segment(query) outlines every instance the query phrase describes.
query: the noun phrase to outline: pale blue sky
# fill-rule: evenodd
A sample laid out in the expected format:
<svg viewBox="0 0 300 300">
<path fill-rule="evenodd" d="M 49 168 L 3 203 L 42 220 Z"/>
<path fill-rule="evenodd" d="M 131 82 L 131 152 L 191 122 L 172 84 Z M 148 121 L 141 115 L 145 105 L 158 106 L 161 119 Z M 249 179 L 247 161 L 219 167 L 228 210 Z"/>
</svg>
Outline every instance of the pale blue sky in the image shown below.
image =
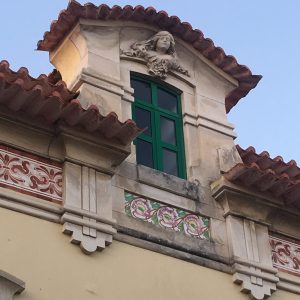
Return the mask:
<svg viewBox="0 0 300 300">
<path fill-rule="evenodd" d="M 233 109 L 228 116 L 229 120 L 235 124 L 238 137 L 236 142 L 243 147 L 254 146 L 258 152 L 266 150 L 273 156 L 281 155 L 287 161 L 294 159 L 300 163 L 299 121 L 300 103 L 300 0 L 288 0 L 284 2 L 277 0 L 254 0 L 250 1 L 234 0 L 217 0 L 213 1 L 191 0 L 158 0 L 117 0 L 103 2 L 96 1 L 92 2 L 97 5 L 104 3 L 111 5 L 117 4 L 122 6 L 127 4 L 136 5 L 152 6 L 159 10 L 165 10 L 170 15 L 177 15 L 183 21 L 189 22 L 194 28 L 198 28 L 218 46 L 222 47 L 226 53 L 234 55 L 240 64 L 245 64 L 252 70 L 253 74 L 262 74 L 263 78 L 256 88 Z M 9 61 L 13 70 L 25 65 L 33 76 L 37 76 L 41 73 L 49 73 L 53 68 L 48 61 L 48 53 L 35 51 L 37 42 L 49 28 L 51 21 L 57 18 L 59 11 L 67 6 L 68 0 L 17 0 L 13 1 L 2 1 L 1 6 L 0 30 L 1 34 L 0 45 L 0 60 L 5 59 Z"/>
</svg>

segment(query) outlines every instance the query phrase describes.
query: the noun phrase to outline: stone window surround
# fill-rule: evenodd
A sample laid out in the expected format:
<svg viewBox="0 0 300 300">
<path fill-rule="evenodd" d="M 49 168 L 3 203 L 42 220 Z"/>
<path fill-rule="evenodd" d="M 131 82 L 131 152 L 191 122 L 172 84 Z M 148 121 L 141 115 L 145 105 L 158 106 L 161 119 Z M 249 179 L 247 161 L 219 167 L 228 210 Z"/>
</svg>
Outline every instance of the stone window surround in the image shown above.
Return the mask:
<svg viewBox="0 0 300 300">
<path fill-rule="evenodd" d="M 184 116 L 186 119 L 184 124 L 189 124 L 196 127 L 201 126 L 220 132 L 224 133 L 226 135 L 233 137 L 232 129 L 229 125 L 225 125 L 209 118 L 205 118 L 204 116 L 196 115 L 190 110 L 190 115 L 187 111 Z M 52 218 L 55 214 L 56 216 L 68 210 L 68 208 L 64 208 L 63 210 L 57 210 L 52 207 L 50 210 L 51 204 L 45 206 L 41 209 L 41 204 L 40 206 L 35 203 L 34 207 L 41 210 L 36 214 L 37 217 L 40 212 L 40 216 L 42 215 L 41 212 L 48 209 L 48 213 L 52 213 Z M 132 102 L 132 88 L 131 90 L 128 85 L 124 88 L 122 85 L 122 92 L 124 92 L 123 102 Z M 139 241 L 133 239 L 129 240 L 128 238 L 127 242 L 132 243 L 141 244 L 141 240 L 143 244 L 146 244 L 149 248 L 153 247 L 154 248 L 153 244 L 149 243 L 147 245 L 147 241 L 142 240 L 143 237 L 140 237 Z M 120 235 L 116 235 L 116 239 L 120 239 L 121 240 L 126 241 L 126 238 L 122 232 Z M 142 68 L 136 66 L 136 70 L 142 74 L 143 72 Z M 159 249 L 159 252 L 163 252 L 168 253 L 168 249 L 163 250 Z M 186 258 L 182 250 L 181 253 L 181 258 Z M 170 79 L 176 81 L 180 76 L 176 77 Z M 211 265 L 202 262 L 201 264 L 210 266 Z M 224 267 L 224 270 L 227 270 L 227 272 L 231 272 L 229 270 Z M 123 109 L 124 114 L 123 117 L 127 115 L 126 114 Z M 184 95 L 188 97 L 188 92 Z M 19 194 L 15 197 L 19 199 Z M 60 218 L 55 219 L 59 222 Z M 214 268 L 221 269 L 220 267 L 216 267 Z M 197 202 L 193 200 L 189 202 Z M 196 88 L 194 84 L 193 89 Z M 24 204 L 27 201 L 23 201 Z M 173 251 L 179 253 L 179 251 Z M 48 215 L 50 220 L 50 214 L 49 215 Z M 175 254 L 179 256 L 180 254 Z M 85 75 L 89 76 L 88 74 Z"/>
<path fill-rule="evenodd" d="M 166 85 L 164 81 L 153 78 L 150 76 L 145 77 L 131 72 L 131 80 L 135 80 L 139 82 L 145 82 L 151 89 L 151 101 L 150 106 L 151 110 L 149 110 L 149 106 L 140 100 L 135 100 L 132 105 L 133 119 L 135 119 L 135 112 L 137 108 L 141 109 L 150 113 L 151 123 L 151 142 L 153 154 L 153 168 L 159 170 L 163 168 L 162 164 L 156 156 L 161 156 L 164 148 L 176 154 L 177 160 L 177 167 L 178 177 L 182 178 L 186 178 L 186 164 L 184 148 L 183 126 L 181 96 L 182 92 L 176 89 L 172 86 Z M 172 121 L 174 125 L 174 138 L 176 141 L 174 145 L 164 142 L 170 146 L 162 145 L 161 141 L 155 138 L 155 136 L 159 135 L 160 127 L 160 123 L 157 124 L 154 116 L 159 114 L 159 116 Z M 161 111 L 161 107 L 154 101 L 156 92 L 159 88 L 164 90 L 176 97 L 177 104 L 176 105 L 177 109 L 176 112 L 168 111 Z M 148 139 L 141 138 L 142 141 L 148 141 Z M 159 148 L 155 147 L 158 143 Z M 146 138 L 150 136 L 145 135 Z M 140 136 L 136 139 L 139 140 Z M 143 136 L 142 132 L 141 136 Z"/>
<path fill-rule="evenodd" d="M 182 259 L 186 259 L 195 263 L 230 273 L 230 268 L 226 267 L 229 262 L 226 256 L 227 250 L 227 245 L 214 241 L 215 237 L 214 234 L 210 241 L 196 239 L 188 237 L 183 234 L 163 229 L 143 221 L 127 217 L 124 213 L 124 190 L 162 203 L 166 205 L 174 207 L 207 217 L 214 218 L 212 227 L 217 228 L 219 223 L 223 221 L 222 212 L 209 205 L 203 203 L 201 187 L 195 182 L 191 182 L 141 165 L 137 165 L 129 162 L 124 162 L 117 171 L 112 183 L 118 191 L 118 197 L 115 197 L 115 202 L 113 206 L 113 216 L 117 221 L 117 229 L 118 233 L 115 238 L 128 243 L 151 250 L 163 253 Z"/>
<path fill-rule="evenodd" d="M 199 94 L 200 96 L 205 98 L 198 86 L 193 76 L 187 77 L 177 72 L 170 70 L 167 78 L 163 80 L 171 86 L 173 86 L 182 91 L 182 113 L 184 124 L 188 124 L 196 126 L 196 127 L 203 126 L 222 133 L 231 137 L 236 138 L 236 134 L 233 132 L 234 126 L 223 118 L 219 121 L 211 116 L 207 116 L 201 111 L 195 110 L 189 103 L 195 102 L 194 101 L 195 94 Z M 134 101 L 133 94 L 133 90 L 130 86 L 130 73 L 140 74 L 149 77 L 146 66 L 146 62 L 142 59 L 135 57 L 129 57 L 121 54 L 121 75 L 122 87 L 127 97 L 123 97 L 123 100 L 132 102 Z M 232 81 L 232 78 L 222 72 L 215 67 L 203 57 L 189 47 L 188 49 L 202 61 L 214 70 L 216 76 L 222 78 L 234 85 L 236 85 L 237 81 Z M 177 38 L 175 42 L 183 47 L 188 47 L 183 43 Z M 140 24 L 138 25 L 142 27 L 153 30 L 152 28 L 146 25 Z M 80 20 L 84 24 L 89 24 L 92 22 L 85 20 Z M 112 26 L 117 26 L 117 24 L 109 24 Z M 210 99 L 218 102 L 220 100 Z"/>
</svg>

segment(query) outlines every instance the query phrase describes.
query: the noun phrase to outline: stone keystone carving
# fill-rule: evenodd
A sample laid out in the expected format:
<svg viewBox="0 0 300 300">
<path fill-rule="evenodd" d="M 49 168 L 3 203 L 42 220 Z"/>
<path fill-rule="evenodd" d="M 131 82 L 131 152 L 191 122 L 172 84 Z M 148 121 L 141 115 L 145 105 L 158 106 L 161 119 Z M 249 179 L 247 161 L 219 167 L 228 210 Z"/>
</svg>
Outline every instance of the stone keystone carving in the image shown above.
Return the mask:
<svg viewBox="0 0 300 300">
<path fill-rule="evenodd" d="M 160 78 L 165 79 L 169 70 L 174 70 L 183 74 L 189 76 L 188 71 L 181 66 L 178 61 L 175 49 L 175 41 L 173 35 L 166 31 L 161 31 L 156 34 L 147 40 L 135 43 L 131 45 L 130 49 L 126 50 L 121 50 L 122 54 L 132 57 L 137 57 L 142 58 L 147 61 L 148 70 L 149 74 Z"/>
</svg>

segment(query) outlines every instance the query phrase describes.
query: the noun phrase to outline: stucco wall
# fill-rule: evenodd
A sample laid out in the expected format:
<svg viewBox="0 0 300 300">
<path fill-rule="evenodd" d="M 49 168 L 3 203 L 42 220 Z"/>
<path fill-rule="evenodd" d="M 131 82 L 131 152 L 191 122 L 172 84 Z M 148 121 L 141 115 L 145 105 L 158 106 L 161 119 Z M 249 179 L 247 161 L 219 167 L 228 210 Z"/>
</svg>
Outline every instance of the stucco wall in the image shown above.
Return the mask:
<svg viewBox="0 0 300 300">
<path fill-rule="evenodd" d="M 160 254 L 145 250 L 116 241 L 102 253 L 97 253 L 91 256 L 84 255 L 77 246 L 72 245 L 68 241 L 69 237 L 62 234 L 60 225 L 8 210 L 0 208 L 0 268 L 18 277 L 26 282 L 26 291 L 13 299 L 32 300 L 64 300 L 71 299 L 75 300 L 104 299 L 132 299 L 155 299 L 159 300 L 178 299 L 204 299 L 221 300 L 249 299 L 246 295 L 239 293 L 239 287 L 232 283 L 230 275 L 209 269 Z M 279 291 L 271 299 L 297 300 L 299 296 Z"/>
</svg>

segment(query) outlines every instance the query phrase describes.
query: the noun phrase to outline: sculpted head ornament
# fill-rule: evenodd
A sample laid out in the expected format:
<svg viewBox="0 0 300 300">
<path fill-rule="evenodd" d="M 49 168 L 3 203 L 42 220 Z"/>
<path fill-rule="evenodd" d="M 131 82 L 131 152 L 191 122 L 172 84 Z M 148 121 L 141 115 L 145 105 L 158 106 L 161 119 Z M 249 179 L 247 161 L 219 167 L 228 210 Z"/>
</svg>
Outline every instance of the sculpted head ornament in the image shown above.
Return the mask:
<svg viewBox="0 0 300 300">
<path fill-rule="evenodd" d="M 183 74 L 189 76 L 188 71 L 179 65 L 175 49 L 175 41 L 173 35 L 166 31 L 161 31 L 156 34 L 147 40 L 133 43 L 129 49 L 121 52 L 125 55 L 135 57 L 139 57 L 145 59 L 149 70 L 148 71 L 151 75 L 162 78 L 162 79 L 166 78 L 167 74 L 169 70 L 174 70 Z"/>
</svg>

